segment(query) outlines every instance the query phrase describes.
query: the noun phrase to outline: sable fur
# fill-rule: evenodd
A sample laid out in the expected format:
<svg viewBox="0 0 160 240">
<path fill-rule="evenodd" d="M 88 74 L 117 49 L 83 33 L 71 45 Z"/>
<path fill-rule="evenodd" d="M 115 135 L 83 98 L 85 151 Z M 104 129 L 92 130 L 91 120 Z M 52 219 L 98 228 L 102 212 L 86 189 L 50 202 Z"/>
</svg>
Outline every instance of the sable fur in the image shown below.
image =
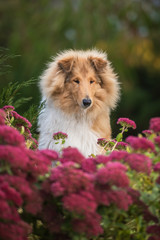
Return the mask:
<svg viewBox="0 0 160 240">
<path fill-rule="evenodd" d="M 106 54 L 97 50 L 79 51 L 69 50 L 61 53 L 49 64 L 41 77 L 40 84 L 43 100 L 46 99 L 46 106 L 40 115 L 38 120 L 40 134 L 39 141 L 39 148 L 48 148 L 58 150 L 60 150 L 60 145 L 56 146 L 52 137 L 55 132 L 61 131 L 68 134 L 68 138 L 65 144 L 67 146 L 77 147 L 84 155 L 94 154 L 98 154 L 99 148 L 96 142 L 98 137 L 99 138 L 111 139 L 110 114 L 110 110 L 114 108 L 119 98 L 119 85 L 116 74 L 114 73 Z M 91 99 L 92 103 L 88 108 L 84 109 L 82 102 L 84 98 Z"/>
</svg>

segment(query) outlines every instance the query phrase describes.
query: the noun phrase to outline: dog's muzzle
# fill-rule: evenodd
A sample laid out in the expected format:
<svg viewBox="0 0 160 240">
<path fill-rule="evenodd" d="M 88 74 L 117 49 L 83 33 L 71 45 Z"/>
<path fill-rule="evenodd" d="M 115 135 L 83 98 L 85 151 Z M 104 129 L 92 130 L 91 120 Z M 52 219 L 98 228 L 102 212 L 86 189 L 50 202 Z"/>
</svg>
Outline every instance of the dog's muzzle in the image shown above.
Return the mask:
<svg viewBox="0 0 160 240">
<path fill-rule="evenodd" d="M 91 99 L 87 98 L 86 98 L 82 100 L 82 107 L 84 108 L 88 108 L 91 104 L 92 103 Z"/>
</svg>

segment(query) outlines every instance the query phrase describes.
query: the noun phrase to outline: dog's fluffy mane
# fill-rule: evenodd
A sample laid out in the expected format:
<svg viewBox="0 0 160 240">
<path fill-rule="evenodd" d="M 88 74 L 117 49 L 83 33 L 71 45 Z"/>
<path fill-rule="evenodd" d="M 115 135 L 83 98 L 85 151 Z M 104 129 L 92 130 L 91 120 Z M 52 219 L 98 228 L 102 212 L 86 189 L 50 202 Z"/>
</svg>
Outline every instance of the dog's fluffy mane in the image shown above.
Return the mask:
<svg viewBox="0 0 160 240">
<path fill-rule="evenodd" d="M 47 120 L 44 119 L 49 117 L 50 112 L 52 112 L 52 116 L 48 123 L 53 120 L 55 114 L 60 113 L 61 117 L 65 118 L 68 124 L 71 119 L 76 122 L 80 126 L 82 122 L 86 124 L 88 123 L 89 129 L 94 132 L 95 132 L 97 137 L 104 137 L 109 139 L 111 135 L 110 122 L 110 109 L 114 108 L 119 98 L 119 84 L 117 80 L 117 76 L 112 69 L 110 61 L 107 59 L 107 55 L 103 52 L 94 49 L 92 50 L 82 51 L 69 50 L 62 52 L 55 57 L 47 66 L 47 68 L 42 75 L 40 81 L 40 87 L 43 97 L 46 101 L 46 109 L 39 118 L 40 134 L 40 143 L 42 138 L 42 135 L 47 134 L 47 131 L 50 131 L 48 126 L 48 130 L 44 128 L 46 128 Z M 78 72 L 79 73 L 87 72 L 89 71 L 95 75 L 99 87 L 97 88 L 93 98 L 93 105 L 85 110 L 80 107 L 75 100 L 75 96 L 72 95 L 68 86 L 71 76 Z M 57 128 L 57 132 L 60 131 L 65 131 L 65 127 L 64 129 Z M 42 148 L 48 147 L 53 149 L 53 145 L 50 147 L 45 144 Z M 56 127 L 52 125 L 52 131 L 56 131 Z M 66 128 L 66 132 L 69 127 L 69 124 Z M 77 127 L 77 125 L 74 125 L 70 127 Z M 95 151 L 90 153 L 95 153 Z"/>
</svg>

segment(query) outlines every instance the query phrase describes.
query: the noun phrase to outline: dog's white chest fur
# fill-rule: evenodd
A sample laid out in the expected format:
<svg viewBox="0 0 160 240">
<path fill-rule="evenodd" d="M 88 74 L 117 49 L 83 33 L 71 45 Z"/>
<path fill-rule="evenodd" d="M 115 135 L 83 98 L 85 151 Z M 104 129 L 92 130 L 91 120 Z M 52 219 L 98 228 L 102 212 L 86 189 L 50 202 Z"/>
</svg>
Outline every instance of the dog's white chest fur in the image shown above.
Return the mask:
<svg viewBox="0 0 160 240">
<path fill-rule="evenodd" d="M 90 123 L 86 120 L 85 115 L 79 119 L 77 119 L 73 116 L 65 115 L 62 111 L 58 109 L 53 107 L 53 104 L 52 107 L 46 107 L 41 113 L 39 117 L 39 121 L 38 121 L 40 133 L 39 142 L 39 149 L 47 149 L 45 148 L 52 149 L 58 151 L 60 151 L 63 145 L 54 143 L 58 141 L 53 140 L 53 134 L 60 131 L 68 134 L 68 138 L 67 138 L 63 147 L 67 147 L 69 146 L 78 148 L 80 152 L 86 156 L 86 157 L 92 154 L 98 154 L 99 146 L 98 148 L 97 142 L 97 138 L 99 137 L 91 128 L 91 123 Z"/>
</svg>

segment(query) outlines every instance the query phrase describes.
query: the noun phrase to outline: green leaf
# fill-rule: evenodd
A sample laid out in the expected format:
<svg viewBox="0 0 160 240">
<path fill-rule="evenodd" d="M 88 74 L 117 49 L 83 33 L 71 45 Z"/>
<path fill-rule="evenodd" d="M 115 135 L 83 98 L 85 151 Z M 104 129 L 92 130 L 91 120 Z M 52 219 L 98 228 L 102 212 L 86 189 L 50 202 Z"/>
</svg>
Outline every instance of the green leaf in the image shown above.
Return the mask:
<svg viewBox="0 0 160 240">
<path fill-rule="evenodd" d="M 116 138 L 117 143 L 118 142 L 121 142 L 123 137 L 122 133 L 119 133 Z"/>
</svg>

